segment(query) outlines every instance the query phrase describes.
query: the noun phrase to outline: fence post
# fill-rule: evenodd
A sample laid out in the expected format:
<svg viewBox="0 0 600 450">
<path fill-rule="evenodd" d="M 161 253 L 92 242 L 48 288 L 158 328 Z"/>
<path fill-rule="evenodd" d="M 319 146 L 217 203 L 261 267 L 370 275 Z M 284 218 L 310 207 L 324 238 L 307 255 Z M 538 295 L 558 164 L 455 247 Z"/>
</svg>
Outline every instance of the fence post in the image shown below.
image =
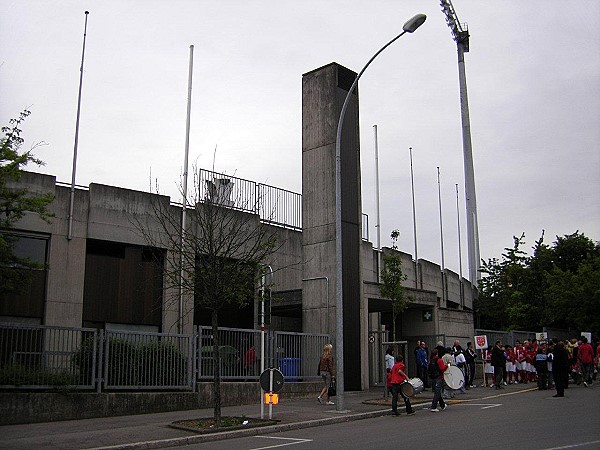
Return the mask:
<svg viewBox="0 0 600 450">
<path fill-rule="evenodd" d="M 100 329 L 100 332 L 95 334 L 95 340 L 97 336 L 98 340 L 94 342 L 94 349 L 93 353 L 95 357 L 97 367 L 95 384 L 96 382 L 96 392 L 100 394 L 102 390 L 103 376 L 103 353 L 104 331 Z"/>
</svg>

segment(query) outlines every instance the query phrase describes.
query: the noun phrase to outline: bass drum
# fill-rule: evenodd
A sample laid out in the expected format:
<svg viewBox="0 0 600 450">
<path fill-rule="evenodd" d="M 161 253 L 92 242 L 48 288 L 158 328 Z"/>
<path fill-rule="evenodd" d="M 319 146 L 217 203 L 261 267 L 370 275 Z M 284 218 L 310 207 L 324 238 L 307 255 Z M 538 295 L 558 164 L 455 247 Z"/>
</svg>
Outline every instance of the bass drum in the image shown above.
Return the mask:
<svg viewBox="0 0 600 450">
<path fill-rule="evenodd" d="M 464 377 L 462 371 L 458 367 L 454 366 L 449 366 L 447 370 L 444 373 L 444 380 L 448 387 L 452 389 L 461 389 L 464 385 Z"/>
<path fill-rule="evenodd" d="M 400 389 L 402 390 L 402 393 L 408 397 L 412 397 L 422 392 L 424 388 L 424 385 L 421 379 L 417 378 L 412 378 L 405 382 L 400 385 Z"/>
</svg>

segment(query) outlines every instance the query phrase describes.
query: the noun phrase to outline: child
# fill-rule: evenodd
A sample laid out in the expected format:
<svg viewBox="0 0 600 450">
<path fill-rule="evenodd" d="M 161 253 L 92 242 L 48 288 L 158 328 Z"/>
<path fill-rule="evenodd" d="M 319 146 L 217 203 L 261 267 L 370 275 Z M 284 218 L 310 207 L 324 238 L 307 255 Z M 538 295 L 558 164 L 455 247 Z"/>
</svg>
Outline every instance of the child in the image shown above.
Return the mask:
<svg viewBox="0 0 600 450">
<path fill-rule="evenodd" d="M 485 387 L 494 387 L 494 382 L 493 384 L 494 376 L 494 368 L 491 364 L 491 355 L 493 346 L 489 346 L 488 349 L 483 351 L 484 369 L 484 379 Z M 487 378 L 491 377 L 492 381 L 491 386 L 489 383 Z"/>
<path fill-rule="evenodd" d="M 506 357 L 506 369 L 508 380 L 507 379 L 508 384 L 516 383 L 516 370 L 515 357 L 515 353 L 511 345 L 507 345 L 505 349 Z"/>
</svg>

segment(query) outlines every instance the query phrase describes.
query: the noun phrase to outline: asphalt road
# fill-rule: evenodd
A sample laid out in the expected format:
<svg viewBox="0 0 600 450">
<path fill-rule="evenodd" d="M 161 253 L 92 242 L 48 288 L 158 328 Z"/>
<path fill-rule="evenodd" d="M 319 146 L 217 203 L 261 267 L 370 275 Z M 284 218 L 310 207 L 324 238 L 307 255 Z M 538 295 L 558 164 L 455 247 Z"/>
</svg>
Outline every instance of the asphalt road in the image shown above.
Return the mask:
<svg viewBox="0 0 600 450">
<path fill-rule="evenodd" d="M 209 450 L 223 449 L 252 450 L 279 448 L 299 449 L 442 449 L 530 449 L 534 450 L 551 449 L 600 449 L 600 387 L 586 389 L 581 386 L 568 389 L 565 398 L 553 398 L 554 391 L 526 391 L 507 393 L 490 390 L 490 395 L 478 400 L 450 405 L 447 410 L 435 413 L 420 408 L 414 416 L 402 415 L 398 417 L 389 416 L 273 434 L 192 445 L 186 448 Z"/>
</svg>

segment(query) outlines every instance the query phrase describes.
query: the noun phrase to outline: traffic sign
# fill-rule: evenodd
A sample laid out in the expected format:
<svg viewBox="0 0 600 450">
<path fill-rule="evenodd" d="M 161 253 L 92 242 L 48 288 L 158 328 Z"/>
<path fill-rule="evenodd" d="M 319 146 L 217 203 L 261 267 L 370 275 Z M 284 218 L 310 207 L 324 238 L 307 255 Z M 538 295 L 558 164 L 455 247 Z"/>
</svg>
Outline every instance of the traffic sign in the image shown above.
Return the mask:
<svg viewBox="0 0 600 450">
<path fill-rule="evenodd" d="M 261 387 L 265 392 L 274 393 L 278 393 L 283 387 L 284 381 L 284 377 L 281 371 L 275 368 L 269 368 L 262 372 L 259 379 Z"/>
</svg>

